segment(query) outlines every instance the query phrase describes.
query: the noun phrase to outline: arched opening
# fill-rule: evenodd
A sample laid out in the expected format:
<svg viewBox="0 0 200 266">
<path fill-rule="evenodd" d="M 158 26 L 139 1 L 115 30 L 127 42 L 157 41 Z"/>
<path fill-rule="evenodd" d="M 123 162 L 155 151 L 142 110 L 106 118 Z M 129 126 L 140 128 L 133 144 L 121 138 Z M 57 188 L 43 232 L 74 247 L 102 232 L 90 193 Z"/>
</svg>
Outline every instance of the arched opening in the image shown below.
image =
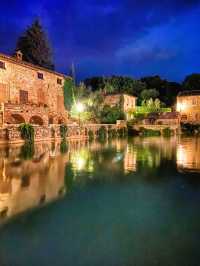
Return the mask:
<svg viewBox="0 0 200 266">
<path fill-rule="evenodd" d="M 53 117 L 49 117 L 49 122 L 48 120 L 49 124 L 53 124 L 54 122 Z"/>
<path fill-rule="evenodd" d="M 11 117 L 11 121 L 9 121 L 9 123 L 14 124 L 20 124 L 25 123 L 25 119 L 23 118 L 24 117 L 18 114 L 12 114 Z"/>
<path fill-rule="evenodd" d="M 32 124 L 39 125 L 43 125 L 44 124 L 42 118 L 39 116 L 33 116 L 31 117 L 29 122 Z"/>
<path fill-rule="evenodd" d="M 58 120 L 58 124 L 64 124 L 64 120 L 60 118 Z"/>
</svg>

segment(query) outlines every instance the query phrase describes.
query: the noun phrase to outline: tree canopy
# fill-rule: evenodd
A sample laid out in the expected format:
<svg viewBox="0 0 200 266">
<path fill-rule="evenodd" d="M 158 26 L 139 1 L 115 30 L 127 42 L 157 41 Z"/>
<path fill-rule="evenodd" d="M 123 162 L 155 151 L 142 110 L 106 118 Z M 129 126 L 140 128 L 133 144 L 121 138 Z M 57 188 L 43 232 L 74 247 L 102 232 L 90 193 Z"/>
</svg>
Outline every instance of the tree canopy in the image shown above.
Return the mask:
<svg viewBox="0 0 200 266">
<path fill-rule="evenodd" d="M 186 77 L 183 83 L 183 88 L 186 90 L 200 90 L 200 74 L 196 73 L 192 74 L 187 76 Z"/>
<path fill-rule="evenodd" d="M 54 65 L 53 63 L 51 49 L 46 35 L 39 21 L 40 20 L 35 20 L 32 25 L 28 27 L 26 31 L 20 36 L 17 42 L 16 49 L 16 51 L 20 50 L 23 54 L 23 59 L 28 62 L 51 70 L 54 70 Z"/>
</svg>

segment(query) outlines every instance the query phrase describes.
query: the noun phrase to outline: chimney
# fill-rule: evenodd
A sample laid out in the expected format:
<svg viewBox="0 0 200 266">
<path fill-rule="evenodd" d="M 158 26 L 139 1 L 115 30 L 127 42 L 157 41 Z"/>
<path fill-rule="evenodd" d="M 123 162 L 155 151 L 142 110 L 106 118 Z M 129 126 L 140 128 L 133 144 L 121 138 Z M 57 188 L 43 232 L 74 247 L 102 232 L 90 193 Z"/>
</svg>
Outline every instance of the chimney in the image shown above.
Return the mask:
<svg viewBox="0 0 200 266">
<path fill-rule="evenodd" d="M 15 57 L 16 59 L 20 61 L 24 60 L 23 59 L 23 54 L 19 49 L 17 52 L 16 50 Z"/>
</svg>

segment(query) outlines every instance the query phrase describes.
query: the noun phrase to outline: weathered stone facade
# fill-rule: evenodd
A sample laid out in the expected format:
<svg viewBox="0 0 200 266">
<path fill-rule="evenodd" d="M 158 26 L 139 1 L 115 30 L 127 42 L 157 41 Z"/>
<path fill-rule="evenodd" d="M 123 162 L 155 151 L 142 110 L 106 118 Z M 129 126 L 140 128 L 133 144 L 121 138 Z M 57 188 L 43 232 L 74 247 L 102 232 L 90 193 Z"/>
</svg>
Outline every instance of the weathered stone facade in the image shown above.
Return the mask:
<svg viewBox="0 0 200 266">
<path fill-rule="evenodd" d="M 106 95 L 105 97 L 104 104 L 112 107 L 118 105 L 122 108 L 122 112 L 123 110 L 126 114 L 129 110 L 134 110 L 136 106 L 136 99 L 138 99 L 134 96 L 125 94 L 115 94 L 113 95 Z"/>
<path fill-rule="evenodd" d="M 181 122 L 188 123 L 199 124 L 200 122 L 200 91 L 187 91 L 180 93 L 177 97 L 177 111 L 180 112 L 181 118 Z"/>
<path fill-rule="evenodd" d="M 29 122 L 35 124 L 41 124 L 48 125 L 46 124 L 60 123 L 67 120 L 67 114 L 64 107 L 63 87 L 65 76 L 61 74 L 24 62 L 21 57 L 11 57 L 0 54 L 0 103 L 4 103 L 4 117 L 3 124 L 9 124 L 11 123 L 16 124 L 22 121 Z"/>
</svg>

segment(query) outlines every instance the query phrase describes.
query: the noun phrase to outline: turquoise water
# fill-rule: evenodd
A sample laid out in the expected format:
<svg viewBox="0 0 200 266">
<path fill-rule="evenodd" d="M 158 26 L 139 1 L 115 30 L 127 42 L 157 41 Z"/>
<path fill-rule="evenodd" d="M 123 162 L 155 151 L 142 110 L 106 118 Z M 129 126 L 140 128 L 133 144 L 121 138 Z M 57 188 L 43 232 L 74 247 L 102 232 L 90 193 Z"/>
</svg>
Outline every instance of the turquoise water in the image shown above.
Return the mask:
<svg viewBox="0 0 200 266">
<path fill-rule="evenodd" d="M 0 152 L 0 246 L 0 266 L 52 266 L 68 265 L 83 266 L 135 266 L 152 265 L 187 266 L 200 265 L 199 245 L 200 231 L 200 139 L 196 138 L 168 139 L 154 137 L 145 139 L 137 138 L 126 140 L 114 140 L 107 143 L 92 143 L 74 142 L 67 145 L 53 144 L 39 144 L 34 147 L 1 147 Z"/>
</svg>

